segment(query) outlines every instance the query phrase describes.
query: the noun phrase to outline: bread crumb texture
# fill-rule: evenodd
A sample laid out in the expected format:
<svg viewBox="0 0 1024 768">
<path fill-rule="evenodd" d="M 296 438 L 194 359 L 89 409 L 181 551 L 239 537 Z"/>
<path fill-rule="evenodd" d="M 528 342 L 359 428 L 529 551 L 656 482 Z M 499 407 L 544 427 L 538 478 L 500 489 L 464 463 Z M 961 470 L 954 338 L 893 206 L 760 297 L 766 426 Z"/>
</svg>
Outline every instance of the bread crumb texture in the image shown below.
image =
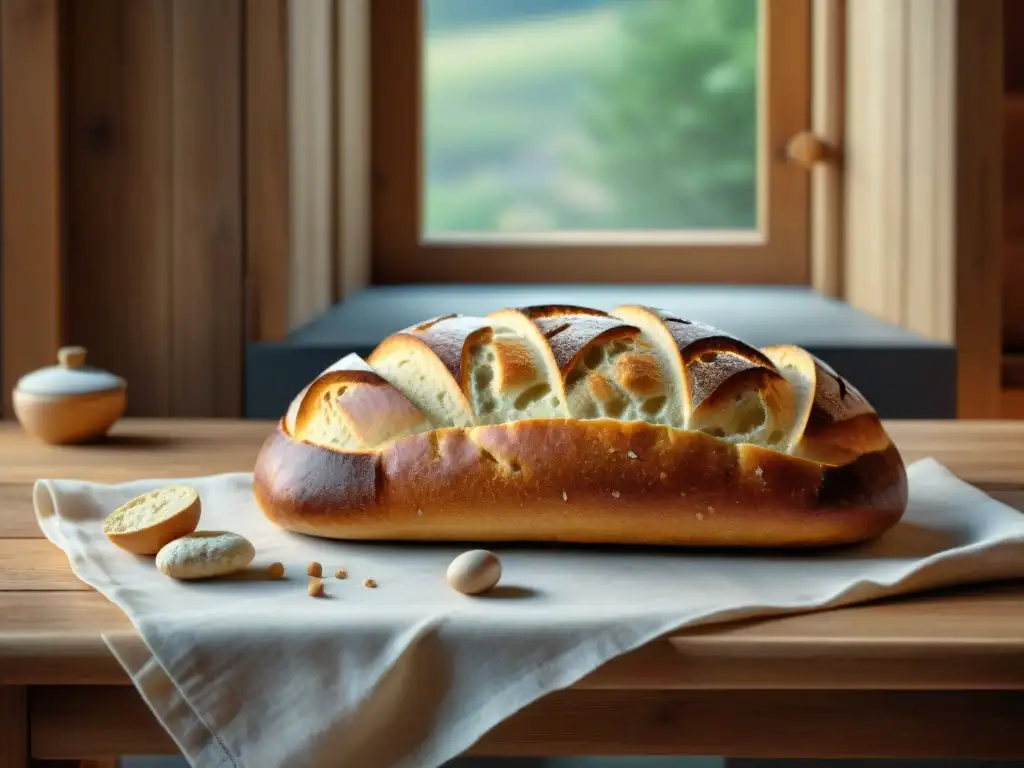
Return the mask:
<svg viewBox="0 0 1024 768">
<path fill-rule="evenodd" d="M 187 486 L 170 486 L 141 495 L 131 500 L 114 511 L 104 522 L 104 531 L 110 533 L 121 533 L 135 531 L 142 528 L 158 524 L 178 514 L 197 500 L 198 494 L 195 489 Z"/>
<path fill-rule="evenodd" d="M 156 554 L 165 544 L 195 530 L 199 524 L 201 509 L 199 494 L 194 488 L 183 484 L 165 487 L 137 496 L 111 512 L 103 522 L 103 533 L 116 545 L 135 554 L 146 555 Z"/>
</svg>

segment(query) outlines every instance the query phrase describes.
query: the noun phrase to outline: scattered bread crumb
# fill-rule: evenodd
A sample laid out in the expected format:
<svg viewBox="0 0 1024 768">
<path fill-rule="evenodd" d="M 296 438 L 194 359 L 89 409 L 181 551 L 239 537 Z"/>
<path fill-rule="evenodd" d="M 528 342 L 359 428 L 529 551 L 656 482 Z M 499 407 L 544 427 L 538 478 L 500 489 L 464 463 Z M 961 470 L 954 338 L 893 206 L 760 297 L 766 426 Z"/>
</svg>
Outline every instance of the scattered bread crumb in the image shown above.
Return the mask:
<svg viewBox="0 0 1024 768">
<path fill-rule="evenodd" d="M 709 505 L 707 508 L 707 511 L 711 514 L 713 514 L 715 510 L 713 506 Z"/>
<path fill-rule="evenodd" d="M 621 494 L 618 490 L 612 490 L 611 495 L 615 498 L 619 498 Z"/>
<path fill-rule="evenodd" d="M 763 478 L 763 467 L 759 466 L 755 468 L 755 473 L 756 477 L 761 478 Z"/>
<path fill-rule="evenodd" d="M 634 451 L 630 450 L 628 451 L 627 452 L 627 456 L 632 459 L 636 459 L 639 457 L 638 456 Z"/>
<path fill-rule="evenodd" d="M 285 570 L 283 564 L 279 562 L 275 562 L 270 565 L 268 569 L 268 574 L 271 579 L 279 579 L 283 577 Z"/>
<path fill-rule="evenodd" d="M 568 500 L 568 496 L 566 491 L 563 488 L 562 493 L 563 502 Z"/>
<path fill-rule="evenodd" d="M 664 480 L 667 479 L 667 473 L 663 471 L 660 474 L 660 479 Z"/>
<path fill-rule="evenodd" d="M 703 520 L 704 516 L 703 517 L 703 513 L 697 512 L 696 514 L 696 518 L 699 520 Z"/>
<path fill-rule="evenodd" d="M 346 569 L 342 568 L 338 568 L 335 573 L 335 577 L 338 579 L 346 579 L 348 575 Z"/>
<path fill-rule="evenodd" d="M 364 581 L 364 586 L 372 589 L 377 587 L 377 584 L 375 580 L 369 578 Z"/>
<path fill-rule="evenodd" d="M 417 509 L 417 515 L 422 517 L 423 513 L 422 509 Z"/>
<path fill-rule="evenodd" d="M 312 561 L 307 568 L 307 572 L 309 576 L 318 578 L 322 576 L 322 567 L 320 563 L 316 561 Z"/>
<path fill-rule="evenodd" d="M 324 593 L 323 582 L 320 578 L 312 577 L 308 586 L 308 594 L 313 597 L 321 597 Z"/>
</svg>

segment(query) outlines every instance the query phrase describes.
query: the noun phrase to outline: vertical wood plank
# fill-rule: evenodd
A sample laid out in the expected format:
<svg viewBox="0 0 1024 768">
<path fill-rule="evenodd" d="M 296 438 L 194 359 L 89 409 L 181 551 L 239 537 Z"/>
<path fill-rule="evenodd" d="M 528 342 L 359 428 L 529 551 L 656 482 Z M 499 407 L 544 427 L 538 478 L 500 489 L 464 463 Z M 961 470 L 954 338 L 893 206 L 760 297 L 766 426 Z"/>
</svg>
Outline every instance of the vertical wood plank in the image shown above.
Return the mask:
<svg viewBox="0 0 1024 768">
<path fill-rule="evenodd" d="M 4 768 L 29 768 L 29 726 L 27 714 L 27 703 L 26 688 L 19 686 L 0 686 L 0 765 Z"/>
<path fill-rule="evenodd" d="M 1001 377 L 1002 181 L 1003 53 L 1002 36 L 1003 4 L 998 0 L 975 0 L 956 3 L 956 168 L 955 183 L 956 335 L 958 354 L 958 414 L 963 418 L 998 418 L 1000 411 Z"/>
<path fill-rule="evenodd" d="M 846 177 L 847 204 L 845 298 L 851 305 L 934 339 L 956 342 L 958 354 L 958 412 L 961 417 L 997 418 L 1000 406 L 1001 281 L 1002 7 L 1000 0 L 961 2 L 957 0 L 861 0 L 847 5 L 849 34 Z"/>
<path fill-rule="evenodd" d="M 334 0 L 288 0 L 289 106 L 290 153 L 291 271 L 289 306 L 289 328 L 298 327 L 329 307 L 335 299 L 334 161 L 335 141 L 333 123 L 334 111 Z"/>
<path fill-rule="evenodd" d="M 11 418 L 11 391 L 22 374 L 52 362 L 63 338 L 62 239 L 62 169 L 60 31 L 59 0 L 5 0 L 0 6 L 0 51 L 3 179 L 2 244 L 0 251 L 0 385 L 2 389 L 1 414 Z"/>
<path fill-rule="evenodd" d="M 245 0 L 245 220 L 247 339 L 251 341 L 281 340 L 288 334 L 288 315 L 290 240 L 288 120 L 286 0 Z"/>
<path fill-rule="evenodd" d="M 906 0 L 858 0 L 847 4 L 848 41 L 845 174 L 846 178 L 845 215 L 847 223 L 844 268 L 844 298 L 857 308 L 897 323 L 902 321 L 905 276 L 903 271 L 905 246 L 903 226 L 906 220 L 906 176 L 903 163 L 907 120 L 905 70 L 902 59 L 908 34 L 906 22 Z"/>
<path fill-rule="evenodd" d="M 1024 290 L 1024 95 L 1008 94 L 1004 108 L 1004 152 L 1003 268 L 1002 288 L 1003 302 L 1003 351 L 1024 351 L 1024 302 L 1020 298 Z"/>
<path fill-rule="evenodd" d="M 905 254 L 907 278 L 904 283 L 903 327 L 929 337 L 950 341 L 955 340 L 955 252 L 952 244 L 958 217 L 943 212 L 955 211 L 955 179 L 950 160 L 956 156 L 956 76 L 952 51 L 956 39 L 955 0 L 933 0 L 927 3 L 908 3 L 908 30 L 918 30 L 908 38 L 906 60 L 907 74 L 905 160 L 906 189 Z M 928 183 L 914 182 L 926 178 Z"/>
<path fill-rule="evenodd" d="M 812 9 L 812 131 L 832 148 L 841 148 L 844 140 L 845 64 L 845 0 L 815 0 Z M 810 247 L 812 284 L 817 292 L 836 298 L 842 295 L 843 235 L 843 172 L 841 155 L 836 162 L 819 163 L 811 170 L 811 240 Z"/>
<path fill-rule="evenodd" d="M 337 215 L 336 298 L 340 300 L 368 284 L 371 270 L 370 218 L 369 204 L 371 192 L 370 169 L 370 34 L 370 0 L 341 0 L 337 7 L 336 66 L 336 89 L 338 104 L 336 124 L 337 170 Z"/>
<path fill-rule="evenodd" d="M 243 310 L 242 211 L 242 23 L 241 0 L 178 0 L 172 5 L 173 53 L 172 69 L 173 249 L 172 269 L 171 410 L 177 416 L 235 417 L 241 415 L 242 399 Z"/>
<path fill-rule="evenodd" d="M 129 411 L 131 415 L 170 416 L 171 134 L 171 6 L 162 0 L 80 0 L 69 5 L 69 162 L 68 166 L 69 306 L 72 340 L 90 348 L 90 360 L 127 378 Z"/>
</svg>

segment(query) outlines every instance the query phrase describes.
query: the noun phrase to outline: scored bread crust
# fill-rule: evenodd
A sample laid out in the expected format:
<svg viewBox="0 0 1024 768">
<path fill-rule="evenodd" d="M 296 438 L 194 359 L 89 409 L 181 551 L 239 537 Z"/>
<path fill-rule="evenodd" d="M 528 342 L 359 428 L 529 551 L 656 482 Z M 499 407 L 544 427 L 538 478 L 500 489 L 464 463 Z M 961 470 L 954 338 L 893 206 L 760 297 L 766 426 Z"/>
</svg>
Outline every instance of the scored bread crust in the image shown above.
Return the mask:
<svg viewBox="0 0 1024 768">
<path fill-rule="evenodd" d="M 427 377 L 431 335 L 408 329 L 384 341 L 368 360 L 373 371 L 383 359 L 393 376 L 369 374 L 354 360 L 355 374 L 325 373 L 299 396 L 298 419 L 282 419 L 262 447 L 255 467 L 254 496 L 267 517 L 285 529 L 317 536 L 350 540 L 529 541 L 688 546 L 813 546 L 846 544 L 877 536 L 900 520 L 907 503 L 906 467 L 877 416 L 862 395 L 824 363 L 798 347 L 753 348 L 719 331 L 651 309 L 631 323 L 637 307 L 608 314 L 576 306 L 497 311 L 486 318 L 443 318 L 424 325 L 428 331 L 443 322 L 444 357 Z M 532 374 L 554 403 L 551 415 L 536 419 L 524 410 L 494 424 L 481 405 L 491 394 L 482 395 L 466 382 L 483 362 L 481 346 L 493 343 L 495 365 L 514 366 L 516 387 L 528 386 Z M 324 437 L 327 411 L 352 434 L 369 436 L 363 446 L 342 449 Z M 318 404 L 339 380 L 373 388 L 355 398 L 349 389 L 329 406 Z M 409 404 L 430 399 L 431 391 L 450 408 L 424 412 L 421 425 Z M 649 318 L 698 327 L 658 335 Z M 720 380 L 694 404 L 693 392 L 716 374 Z M 749 427 L 749 414 L 729 420 L 744 407 L 757 417 L 757 406 L 763 423 Z M 623 419 L 600 411 L 627 400 Z M 591 396 L 606 389 L 611 401 Z M 419 387 L 408 399 L 405 387 Z"/>
</svg>

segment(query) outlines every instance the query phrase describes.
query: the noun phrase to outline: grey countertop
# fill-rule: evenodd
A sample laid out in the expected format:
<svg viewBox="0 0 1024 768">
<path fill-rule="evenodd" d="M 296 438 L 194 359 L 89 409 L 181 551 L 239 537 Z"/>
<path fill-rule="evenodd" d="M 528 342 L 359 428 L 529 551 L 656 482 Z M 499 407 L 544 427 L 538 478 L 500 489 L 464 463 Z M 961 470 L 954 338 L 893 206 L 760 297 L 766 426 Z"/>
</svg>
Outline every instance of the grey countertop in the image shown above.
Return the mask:
<svg viewBox="0 0 1024 768">
<path fill-rule="evenodd" d="M 683 317 L 715 326 L 758 346 L 785 343 L 810 347 L 835 346 L 939 347 L 943 345 L 853 309 L 841 302 L 827 298 L 806 287 L 615 285 L 406 285 L 398 286 L 374 286 L 358 292 L 290 335 L 292 343 L 313 345 L 326 344 L 371 347 L 391 333 L 441 314 L 458 313 L 481 316 L 500 308 L 544 304 L 574 304 L 608 311 L 619 304 L 636 303 L 667 309 Z"/>
<path fill-rule="evenodd" d="M 619 304 L 640 303 L 665 309 L 685 318 L 713 325 L 754 345 L 791 344 L 803 346 L 829 363 L 860 389 L 884 418 L 950 418 L 955 416 L 955 348 L 920 336 L 802 287 L 658 285 L 440 285 L 371 286 L 354 294 L 290 335 L 285 342 L 249 344 L 246 351 L 245 415 L 250 418 L 278 418 L 296 393 L 332 362 L 351 352 L 366 356 L 389 334 L 439 315 L 454 313 L 482 316 L 501 308 L 545 304 L 573 304 L 608 310 Z"/>
</svg>

